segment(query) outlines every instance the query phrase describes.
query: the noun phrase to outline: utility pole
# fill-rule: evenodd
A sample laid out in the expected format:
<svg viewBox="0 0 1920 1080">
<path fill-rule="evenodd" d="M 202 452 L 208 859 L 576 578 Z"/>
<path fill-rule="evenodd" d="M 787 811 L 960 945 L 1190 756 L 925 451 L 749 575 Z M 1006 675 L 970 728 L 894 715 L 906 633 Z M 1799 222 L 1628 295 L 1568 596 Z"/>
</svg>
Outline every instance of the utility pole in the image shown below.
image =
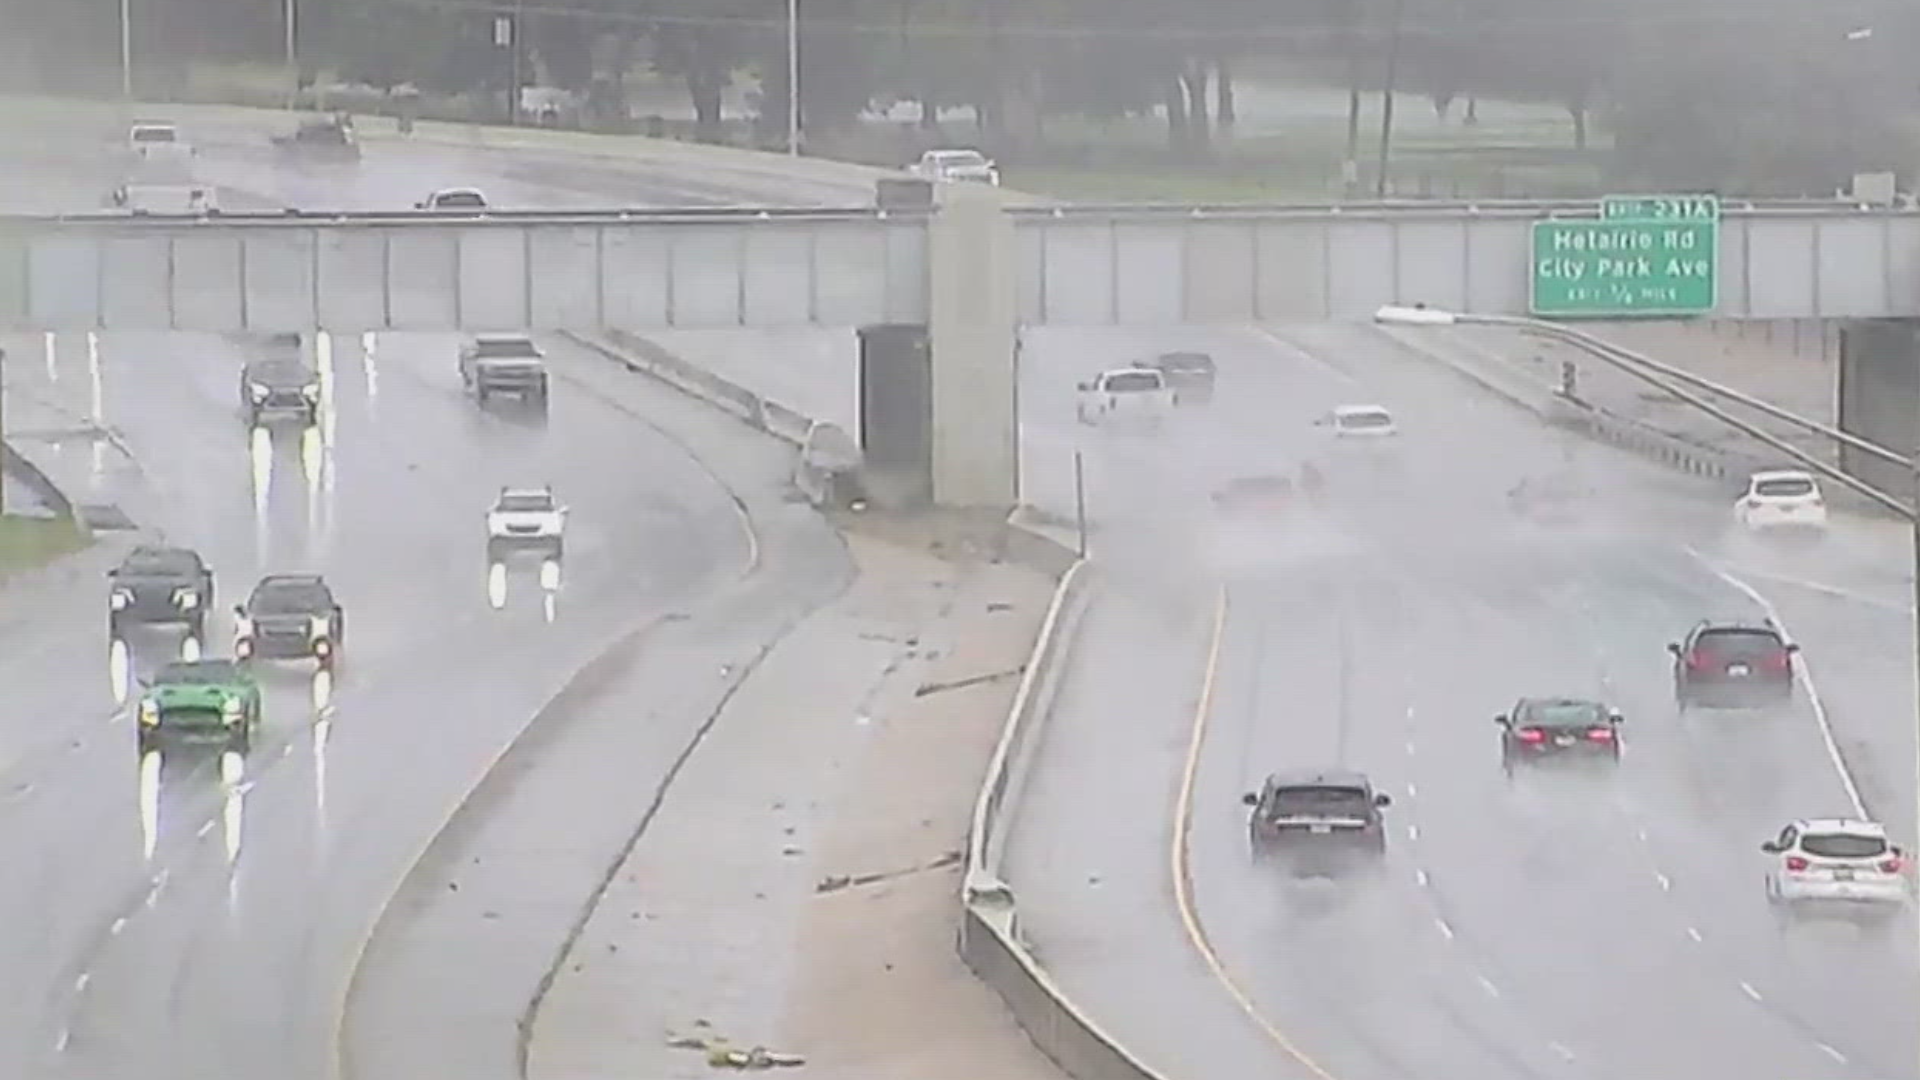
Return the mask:
<svg viewBox="0 0 1920 1080">
<path fill-rule="evenodd" d="M 1402 31 L 1402 24 L 1406 0 L 1395 0 L 1390 28 L 1384 82 L 1378 165 L 1376 180 L 1376 198 L 1385 200 L 1388 193 L 1391 137 L 1392 131 L 1397 73 Z"/>
<path fill-rule="evenodd" d="M 296 42 L 296 0 L 285 0 L 283 11 L 284 33 L 284 62 L 288 71 L 289 89 L 287 107 L 290 112 L 296 107 L 300 86 L 300 74 L 297 57 Z"/>
<path fill-rule="evenodd" d="M 123 100 L 130 103 L 133 96 L 132 57 L 132 36 L 130 0 L 120 0 L 119 9 L 120 35 L 121 89 Z"/>
<path fill-rule="evenodd" d="M 788 0 L 787 51 L 788 72 L 787 77 L 787 147 L 789 156 L 800 155 L 799 130 L 800 126 L 799 23 L 799 0 Z"/>
</svg>

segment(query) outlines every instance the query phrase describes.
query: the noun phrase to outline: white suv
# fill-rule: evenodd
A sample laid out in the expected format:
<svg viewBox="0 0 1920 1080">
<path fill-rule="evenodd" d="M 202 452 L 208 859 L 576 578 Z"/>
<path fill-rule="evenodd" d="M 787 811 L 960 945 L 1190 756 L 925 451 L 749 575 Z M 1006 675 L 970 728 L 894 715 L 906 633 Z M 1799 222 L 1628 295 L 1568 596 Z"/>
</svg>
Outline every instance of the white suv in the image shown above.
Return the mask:
<svg viewBox="0 0 1920 1080">
<path fill-rule="evenodd" d="M 1777 837 L 1760 847 L 1775 859 L 1766 876 L 1767 897 L 1775 905 L 1793 906 L 1809 902 L 1870 905 L 1892 911 L 1906 902 L 1909 894 L 1904 853 L 1890 842 L 1882 825 L 1867 820 L 1837 819 L 1802 819 L 1788 824 Z"/>
<path fill-rule="evenodd" d="M 550 487 L 537 488 L 503 488 L 487 516 L 489 562 L 502 562 L 505 556 L 517 551 L 535 550 L 547 558 L 559 559 L 563 553 L 567 509 L 558 503 Z"/>
<path fill-rule="evenodd" d="M 1750 478 L 1747 491 L 1736 505 L 1735 514 L 1740 524 L 1750 530 L 1789 528 L 1824 530 L 1828 523 L 1827 511 L 1819 484 L 1811 473 L 1795 470 L 1776 470 L 1753 473 Z"/>
</svg>

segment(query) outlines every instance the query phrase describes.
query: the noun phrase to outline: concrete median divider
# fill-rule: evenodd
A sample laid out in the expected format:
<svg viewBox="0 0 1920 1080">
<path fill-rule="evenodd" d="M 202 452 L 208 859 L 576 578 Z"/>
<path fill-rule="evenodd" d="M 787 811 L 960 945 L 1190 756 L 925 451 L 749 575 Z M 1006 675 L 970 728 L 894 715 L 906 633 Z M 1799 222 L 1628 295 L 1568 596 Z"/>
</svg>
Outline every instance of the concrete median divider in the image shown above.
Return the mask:
<svg viewBox="0 0 1920 1080">
<path fill-rule="evenodd" d="M 968 845 L 957 944 L 962 959 L 977 976 L 998 993 L 1036 1046 L 1074 1080 L 1163 1080 L 1066 996 L 1022 940 L 1015 892 L 1000 873 L 1008 827 L 1055 694 L 1059 676 L 1071 654 L 1079 617 L 1089 600 L 1090 563 L 1076 559 L 1063 574 L 1020 685 L 976 803 Z"/>
</svg>

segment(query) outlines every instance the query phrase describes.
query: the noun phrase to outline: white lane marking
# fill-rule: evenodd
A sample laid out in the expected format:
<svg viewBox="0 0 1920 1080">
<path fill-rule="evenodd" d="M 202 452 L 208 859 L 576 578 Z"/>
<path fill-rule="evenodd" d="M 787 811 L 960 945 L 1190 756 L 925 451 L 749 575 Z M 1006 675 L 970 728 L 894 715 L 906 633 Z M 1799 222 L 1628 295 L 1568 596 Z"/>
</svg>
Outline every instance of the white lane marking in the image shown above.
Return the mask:
<svg viewBox="0 0 1920 1080">
<path fill-rule="evenodd" d="M 1410 782 L 1406 786 L 1406 790 L 1407 794 L 1410 798 L 1417 797 L 1418 793 L 1416 785 Z"/>
<path fill-rule="evenodd" d="M 1359 379 L 1309 351 L 1282 338 L 1264 327 L 1254 327 L 1253 332 L 1262 337 L 1282 351 L 1319 369 L 1347 387 L 1358 388 L 1363 385 Z"/>
<path fill-rule="evenodd" d="M 63 1053 L 68 1049 L 71 1039 L 71 1033 L 70 1029 L 64 1028 L 59 1033 L 55 1042 L 55 1048 L 57 1052 Z"/>
<path fill-rule="evenodd" d="M 1434 922 L 1445 938 L 1449 940 L 1453 940 L 1455 936 L 1454 931 L 1448 923 L 1443 919 L 1436 918 Z"/>
<path fill-rule="evenodd" d="M 1838 1063 L 1843 1064 L 1847 1064 L 1849 1059 L 1840 1051 L 1834 1047 L 1823 1042 L 1816 1042 L 1816 1046 Z"/>
<path fill-rule="evenodd" d="M 1637 838 L 1641 841 L 1651 843 L 1650 839 L 1649 832 L 1643 827 L 1636 829 Z"/>
<path fill-rule="evenodd" d="M 1671 879 L 1663 873 L 1656 871 L 1654 875 L 1660 886 L 1663 891 L 1671 891 L 1672 885 Z"/>
<path fill-rule="evenodd" d="M 1412 755 L 1415 753 L 1415 743 L 1410 740 L 1405 743 L 1405 749 L 1407 754 Z"/>
<path fill-rule="evenodd" d="M 1409 824 L 1407 827 L 1408 836 L 1410 841 L 1419 841 L 1419 830 L 1417 825 Z"/>
<path fill-rule="evenodd" d="M 1804 688 L 1829 759 L 1857 816 L 1864 819 L 1868 816 L 1856 782 L 1840 753 L 1827 712 L 1806 659 L 1803 653 L 1797 665 L 1798 680 Z M 1795 640 L 1773 604 L 1750 585 L 1719 567 L 1691 546 L 1684 549 L 1716 576 L 1751 599 L 1789 640 Z"/>
<path fill-rule="evenodd" d="M 1417 883 L 1424 888 L 1430 885 L 1430 878 L 1427 872 L 1423 869 L 1418 869 L 1415 875 Z"/>
<path fill-rule="evenodd" d="M 76 992 L 84 992 L 91 979 L 91 972 L 82 972 L 76 979 L 74 985 Z"/>
<path fill-rule="evenodd" d="M 1477 974 L 1476 979 L 1486 993 L 1490 996 L 1497 998 L 1501 996 L 1497 986 L 1489 979 L 1486 976 Z"/>
<path fill-rule="evenodd" d="M 1900 603 L 1855 590 L 1776 573 L 1738 564 L 1733 564 L 1739 573 L 1773 583 L 1822 594 L 1837 599 L 1859 603 L 1903 615 L 1909 615 L 1914 612 L 1911 603 Z"/>
<path fill-rule="evenodd" d="M 1753 1000 L 1757 1002 L 1764 1000 L 1761 995 L 1749 982 L 1742 981 L 1739 985 L 1743 992 Z"/>
<path fill-rule="evenodd" d="M 1548 1047 L 1565 1061 L 1570 1062 L 1576 1059 L 1572 1050 L 1563 1044 L 1556 1041 L 1548 1042 Z"/>
<path fill-rule="evenodd" d="M 1703 937 L 1700 931 L 1694 927 L 1690 926 L 1686 928 L 1687 935 L 1697 943 L 1703 943 Z"/>
<path fill-rule="evenodd" d="M 116 936 L 124 930 L 127 924 L 127 919 L 123 916 L 116 918 L 110 926 L 110 935 Z"/>
<path fill-rule="evenodd" d="M 211 820 L 207 820 L 196 832 L 196 838 L 204 838 L 212 829 L 215 823 Z"/>
</svg>

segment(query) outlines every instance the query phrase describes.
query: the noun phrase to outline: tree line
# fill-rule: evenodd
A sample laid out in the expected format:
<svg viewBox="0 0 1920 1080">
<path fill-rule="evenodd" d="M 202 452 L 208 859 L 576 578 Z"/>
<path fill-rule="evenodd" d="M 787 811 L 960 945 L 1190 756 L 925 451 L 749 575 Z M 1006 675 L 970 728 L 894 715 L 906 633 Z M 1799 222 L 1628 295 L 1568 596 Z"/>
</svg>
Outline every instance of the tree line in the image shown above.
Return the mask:
<svg viewBox="0 0 1920 1080">
<path fill-rule="evenodd" d="M 1295 77 L 1348 91 L 1349 158 L 1361 152 L 1361 104 L 1390 85 L 1445 110 L 1489 98 L 1550 104 L 1567 112 L 1574 149 L 1604 130 L 1622 180 L 1696 188 L 1830 191 L 1858 171 L 1910 168 L 1920 81 L 1908 59 L 1920 43 L 1920 5 L 1892 0 L 1617 0 L 1605 6 L 1566 0 L 799 0 L 801 116 L 808 139 L 852 126 L 873 103 L 913 103 L 928 130 L 962 107 L 979 122 L 975 140 L 1010 158 L 1047 146 L 1050 119 L 1152 117 L 1163 126 L 1166 152 L 1199 163 L 1231 140 L 1244 72 L 1286 70 Z M 623 80 L 648 68 L 683 84 L 701 136 L 720 138 L 723 91 L 742 81 L 754 86 L 761 141 L 780 138 L 786 118 L 788 0 L 294 0 L 296 52 L 304 70 L 380 87 L 409 84 L 430 95 L 498 91 L 519 76 L 576 92 L 603 119 L 623 111 Z M 128 0 L 139 85 L 159 94 L 197 63 L 278 63 L 286 53 L 286 0 Z M 119 88 L 121 0 L 0 0 L 0 21 L 18 28 L 4 80 L 19 89 L 94 91 Z M 500 19 L 517 27 L 513 45 L 500 44 Z"/>
</svg>

